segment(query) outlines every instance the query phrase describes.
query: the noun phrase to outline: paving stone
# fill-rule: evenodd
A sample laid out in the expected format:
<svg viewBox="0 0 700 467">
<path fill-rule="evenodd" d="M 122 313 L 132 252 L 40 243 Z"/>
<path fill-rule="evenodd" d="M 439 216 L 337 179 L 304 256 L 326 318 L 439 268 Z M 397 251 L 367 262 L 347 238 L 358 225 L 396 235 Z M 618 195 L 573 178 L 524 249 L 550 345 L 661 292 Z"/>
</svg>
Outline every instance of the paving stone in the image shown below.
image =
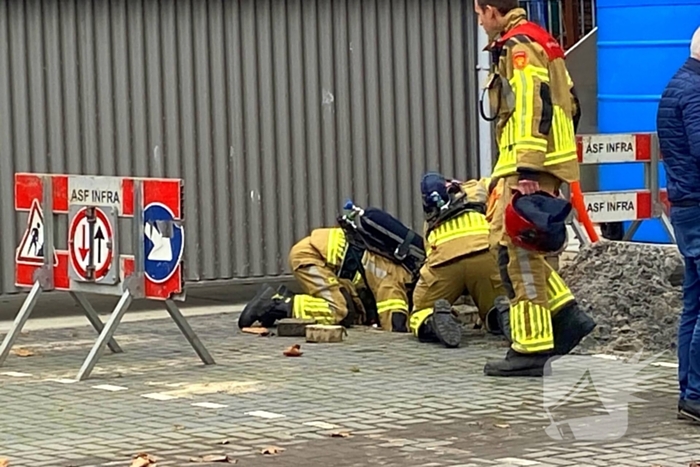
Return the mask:
<svg viewBox="0 0 700 467">
<path fill-rule="evenodd" d="M 676 368 L 655 366 L 643 393 L 634 394 L 646 401 L 630 405 L 627 435 L 611 442 L 551 438 L 543 431 L 551 422 L 542 404 L 542 380 L 530 378 L 485 378 L 482 371 L 485 360 L 504 354 L 499 340 L 480 331 L 466 330 L 465 345 L 448 351 L 440 346 L 421 344 L 409 336 L 399 336 L 353 328 L 343 345 L 306 346 L 300 359 L 286 359 L 278 355 L 290 340 L 243 335 L 235 327 L 236 314 L 191 317 L 190 324 L 206 343 L 218 364 L 205 368 L 170 321 L 158 320 L 147 323 L 124 323 L 118 330 L 126 351 L 120 355 L 104 354 L 90 380 L 67 385 L 46 379 L 73 377 L 96 336 L 90 326 L 32 332 L 21 345 L 64 346 L 62 351 L 42 352 L 42 357 L 29 360 L 10 357 L 3 370 L 31 373 L 29 377 L 0 376 L 0 451 L 17 466 L 26 455 L 37 467 L 60 458 L 59 465 L 91 466 L 128 465 L 130 457 L 141 450 L 163 458 L 158 466 L 182 466 L 203 452 L 226 452 L 244 460 L 247 466 L 269 466 L 272 462 L 295 467 L 322 465 L 352 466 L 380 464 L 386 467 L 521 465 L 537 461 L 537 467 L 578 465 L 582 462 L 601 467 L 659 463 L 667 467 L 676 467 L 698 449 L 698 426 L 675 420 Z M 569 420 L 606 412 L 595 392 L 584 390 L 557 411 L 557 419 Z M 607 382 L 600 392 L 610 397 L 624 385 L 609 362 L 595 358 Z M 187 396 L 164 401 L 144 398 L 142 394 L 163 393 L 182 389 Z M 268 444 L 287 448 L 278 456 L 261 456 L 260 449 Z M 285 415 L 284 419 L 269 419 L 245 415 L 256 410 Z M 230 382 L 256 382 L 244 390 L 225 390 Z M 227 405 L 220 410 L 191 406 L 203 402 Z M 115 392 L 92 388 L 101 384 L 128 388 Z M 331 438 L 329 433 L 344 430 L 352 433 L 350 438 Z M 303 424 L 320 421 L 338 427 L 326 429 Z M 508 422 L 508 430 L 493 426 Z M 90 342 L 67 347 L 69 342 Z M 229 445 L 217 444 L 229 438 Z"/>
</svg>

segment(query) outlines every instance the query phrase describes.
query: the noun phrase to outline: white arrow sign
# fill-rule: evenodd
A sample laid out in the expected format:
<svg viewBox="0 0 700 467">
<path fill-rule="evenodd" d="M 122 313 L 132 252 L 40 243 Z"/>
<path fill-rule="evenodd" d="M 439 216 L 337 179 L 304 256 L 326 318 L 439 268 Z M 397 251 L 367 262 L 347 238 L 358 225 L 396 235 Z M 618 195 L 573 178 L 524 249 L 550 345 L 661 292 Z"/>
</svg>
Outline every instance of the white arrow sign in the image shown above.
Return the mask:
<svg viewBox="0 0 700 467">
<path fill-rule="evenodd" d="M 153 247 L 147 258 L 148 260 L 155 261 L 165 261 L 167 262 L 172 261 L 172 250 L 170 238 L 163 236 L 156 226 L 150 223 L 146 223 L 145 228 L 145 234 L 153 244 Z"/>
</svg>

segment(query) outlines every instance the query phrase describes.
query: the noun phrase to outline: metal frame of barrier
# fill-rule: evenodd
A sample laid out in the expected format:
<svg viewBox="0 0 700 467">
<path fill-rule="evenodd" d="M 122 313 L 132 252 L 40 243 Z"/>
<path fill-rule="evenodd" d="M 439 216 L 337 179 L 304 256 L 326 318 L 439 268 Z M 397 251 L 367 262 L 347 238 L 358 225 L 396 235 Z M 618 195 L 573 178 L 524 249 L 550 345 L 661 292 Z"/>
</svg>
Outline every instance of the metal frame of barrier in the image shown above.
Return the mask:
<svg viewBox="0 0 700 467">
<path fill-rule="evenodd" d="M 577 148 L 580 165 L 591 165 L 637 163 L 645 163 L 645 188 L 636 190 L 627 190 L 583 193 L 584 203 L 590 219 L 595 224 L 632 221 L 632 225 L 625 233 L 623 241 L 630 241 L 643 221 L 653 219 L 659 219 L 670 238 L 675 242 L 675 238 L 666 209 L 666 191 L 660 189 L 658 164 L 661 159 L 656 133 L 640 133 L 636 134 L 601 134 L 577 136 Z M 578 219 L 573 218 L 571 224 L 575 234 L 581 243 L 591 243 Z"/>
<path fill-rule="evenodd" d="M 182 215 L 183 182 L 179 179 L 112 177 L 54 174 L 16 173 L 14 191 L 15 211 L 28 211 L 27 228 L 15 254 L 15 282 L 17 286 L 31 288 L 11 327 L 0 346 L 0 367 L 4 363 L 43 291 L 67 291 L 81 308 L 99 335 L 78 373 L 76 380 L 88 379 L 106 346 L 114 353 L 122 353 L 121 349 L 113 337 L 121 320 L 134 299 L 142 298 L 162 301 L 168 313 L 205 365 L 215 364 L 214 360 L 179 310 L 174 300 L 184 301 L 185 296 L 182 266 L 185 239 Z M 97 313 L 83 294 L 93 293 L 120 297 L 107 323 L 103 324 Z M 68 243 L 66 251 L 54 247 L 54 218 L 56 214 L 68 214 Z M 118 224 L 120 218 L 130 219 L 132 228 L 132 255 L 121 254 Z"/>
</svg>

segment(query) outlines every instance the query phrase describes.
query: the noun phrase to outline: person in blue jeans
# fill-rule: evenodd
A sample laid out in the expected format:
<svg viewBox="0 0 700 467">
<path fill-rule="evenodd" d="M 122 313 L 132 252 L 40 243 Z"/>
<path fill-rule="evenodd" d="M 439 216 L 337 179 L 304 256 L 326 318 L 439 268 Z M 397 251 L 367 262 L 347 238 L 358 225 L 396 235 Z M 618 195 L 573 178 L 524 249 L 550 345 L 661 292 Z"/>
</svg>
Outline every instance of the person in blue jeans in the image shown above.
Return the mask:
<svg viewBox="0 0 700 467">
<path fill-rule="evenodd" d="M 691 55 L 671 79 L 662 95 L 657 112 L 657 129 L 661 152 L 666 172 L 668 198 L 670 205 L 670 217 L 679 250 L 685 260 L 685 275 L 683 287 L 683 309 L 678 330 L 678 348 L 680 397 L 678 404 L 678 417 L 700 422 L 700 211 L 700 27 L 691 38 Z"/>
</svg>

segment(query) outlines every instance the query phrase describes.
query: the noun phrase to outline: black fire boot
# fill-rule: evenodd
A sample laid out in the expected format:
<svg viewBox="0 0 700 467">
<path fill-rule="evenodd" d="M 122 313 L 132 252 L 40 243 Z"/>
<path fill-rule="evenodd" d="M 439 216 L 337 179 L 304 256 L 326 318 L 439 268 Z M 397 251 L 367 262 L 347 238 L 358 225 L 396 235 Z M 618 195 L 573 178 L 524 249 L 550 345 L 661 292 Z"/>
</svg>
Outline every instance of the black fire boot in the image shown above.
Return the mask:
<svg viewBox="0 0 700 467">
<path fill-rule="evenodd" d="M 293 297 L 285 298 L 281 296 L 274 296 L 270 307 L 269 305 L 264 311 L 262 315 L 259 319 L 260 322 L 263 327 L 269 328 L 274 326 L 277 320 L 284 319 L 292 316 Z"/>
<path fill-rule="evenodd" d="M 452 313 L 452 308 L 450 304 L 447 300 L 442 299 L 435 302 L 432 314 L 430 318 L 431 322 L 431 326 L 437 337 L 442 344 L 449 348 L 455 348 L 460 346 L 462 334 L 462 326 Z"/>
<path fill-rule="evenodd" d="M 680 403 L 679 415 L 685 419 L 692 421 L 696 423 L 700 423 L 700 400 L 694 400 L 686 399 Z"/>
<path fill-rule="evenodd" d="M 485 375 L 490 376 L 513 377 L 513 376 L 540 377 L 551 374 L 551 367 L 547 360 L 552 356 L 548 353 L 526 354 L 519 353 L 510 348 L 503 360 L 491 360 L 487 362 L 484 368 Z"/>
<path fill-rule="evenodd" d="M 404 333 L 408 332 L 408 318 L 406 314 L 401 312 L 392 312 L 391 315 L 391 331 L 393 332 Z"/>
<path fill-rule="evenodd" d="M 485 318 L 488 331 L 492 334 L 497 335 L 504 335 L 510 342 L 510 330 L 509 321 L 510 303 L 506 296 L 498 296 L 494 302 L 494 307 L 489 310 Z"/>
<path fill-rule="evenodd" d="M 553 354 L 561 356 L 569 354 L 583 339 L 593 331 L 596 326 L 595 321 L 582 310 L 576 302 L 572 302 L 560 310 L 552 319 L 552 324 L 554 344 Z"/>
<path fill-rule="evenodd" d="M 263 284 L 255 296 L 245 307 L 241 313 L 238 320 L 238 325 L 240 329 L 252 326 L 257 320 L 258 322 L 267 309 L 273 305 L 273 297 L 275 294 L 275 290 L 268 284 Z"/>
<path fill-rule="evenodd" d="M 277 290 L 276 293 L 273 298 L 278 298 L 285 299 L 292 298 L 295 294 L 288 289 L 285 285 L 280 285 Z"/>
</svg>

